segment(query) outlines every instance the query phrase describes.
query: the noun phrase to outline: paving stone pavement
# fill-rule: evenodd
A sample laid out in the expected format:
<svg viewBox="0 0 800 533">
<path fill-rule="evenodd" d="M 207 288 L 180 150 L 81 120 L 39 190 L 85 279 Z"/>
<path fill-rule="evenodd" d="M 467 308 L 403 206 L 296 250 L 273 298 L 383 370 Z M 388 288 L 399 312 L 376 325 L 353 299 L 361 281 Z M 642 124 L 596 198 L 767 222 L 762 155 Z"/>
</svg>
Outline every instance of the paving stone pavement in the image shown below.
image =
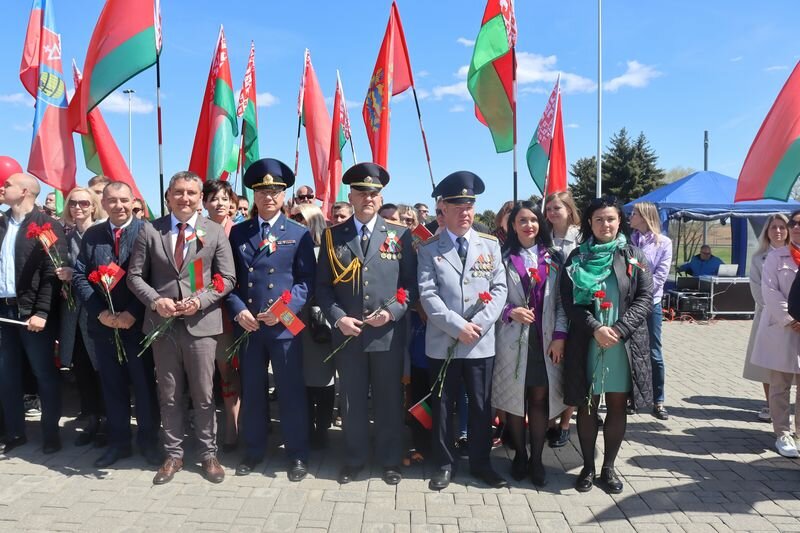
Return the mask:
<svg viewBox="0 0 800 533">
<path fill-rule="evenodd" d="M 428 471 L 420 465 L 405 470 L 403 481 L 395 488 L 382 483 L 379 468 L 373 467 L 370 477 L 341 487 L 335 480 L 339 465 L 336 452 L 341 442 L 339 430 L 333 430 L 332 451 L 312 456 L 309 478 L 297 484 L 287 481 L 284 462 L 273 433 L 270 456 L 259 472 L 247 477 L 234 477 L 238 454 L 221 458 L 228 476 L 220 486 L 204 481 L 196 464 L 179 473 L 172 483 L 157 487 L 150 484 L 154 472 L 140 457 L 123 460 L 114 469 L 98 470 L 92 467 L 99 450 L 73 447 L 75 420 L 64 418 L 64 450 L 52 456 L 43 456 L 34 423 L 29 444 L 0 459 L 0 530 L 109 532 L 218 530 L 248 532 L 256 531 L 446 533 L 459 531 L 560 532 L 684 531 L 688 533 L 735 531 L 800 531 L 800 468 L 797 461 L 783 458 L 774 452 L 770 425 L 758 422 L 755 414 L 764 403 L 761 387 L 740 378 L 750 321 L 720 321 L 710 324 L 666 323 L 663 331 L 667 376 L 667 403 L 672 418 L 664 423 L 645 413 L 629 417 L 628 430 L 617 465 L 626 485 L 623 494 L 611 496 L 596 488 L 588 494 L 577 494 L 572 485 L 581 465 L 574 425 L 571 444 L 561 449 L 544 451 L 550 483 L 540 491 L 525 483 L 513 483 L 509 489 L 491 490 L 465 474 L 441 494 L 427 490 Z M 509 452 L 500 447 L 493 452 L 495 468 L 506 475 L 510 467 Z"/>
</svg>

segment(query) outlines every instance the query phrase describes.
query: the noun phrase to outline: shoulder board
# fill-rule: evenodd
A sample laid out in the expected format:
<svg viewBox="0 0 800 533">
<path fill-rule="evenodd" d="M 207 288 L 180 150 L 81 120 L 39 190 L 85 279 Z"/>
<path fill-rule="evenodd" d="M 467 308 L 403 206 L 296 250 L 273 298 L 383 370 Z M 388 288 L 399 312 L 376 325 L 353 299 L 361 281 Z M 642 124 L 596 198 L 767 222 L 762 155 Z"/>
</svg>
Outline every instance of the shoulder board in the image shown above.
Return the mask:
<svg viewBox="0 0 800 533">
<path fill-rule="evenodd" d="M 500 242 L 499 241 L 497 237 L 493 235 L 480 232 L 476 232 L 479 236 L 485 238 L 489 240 L 492 240 L 496 242 Z"/>
<path fill-rule="evenodd" d="M 423 245 L 427 245 L 431 243 L 437 242 L 440 237 L 440 234 L 437 234 L 433 236 L 424 241 Z"/>
</svg>

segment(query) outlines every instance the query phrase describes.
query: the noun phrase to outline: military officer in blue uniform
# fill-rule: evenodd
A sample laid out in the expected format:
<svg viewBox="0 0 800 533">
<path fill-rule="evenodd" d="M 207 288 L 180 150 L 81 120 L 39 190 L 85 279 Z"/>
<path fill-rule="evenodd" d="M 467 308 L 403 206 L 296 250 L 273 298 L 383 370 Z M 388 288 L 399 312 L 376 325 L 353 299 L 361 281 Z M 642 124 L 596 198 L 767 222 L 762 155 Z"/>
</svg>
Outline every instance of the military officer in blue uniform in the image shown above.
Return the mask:
<svg viewBox="0 0 800 533">
<path fill-rule="evenodd" d="M 492 467 L 490 462 L 492 410 L 490 400 L 495 348 L 494 324 L 500 316 L 507 297 L 506 275 L 497 238 L 473 229 L 476 196 L 486 189 L 481 178 L 471 172 L 461 171 L 448 175 L 434 189 L 433 196 L 442 198 L 444 226 L 439 234 L 426 241 L 418 250 L 418 278 L 421 304 L 427 315 L 426 350 L 434 393 L 431 397 L 433 416 L 432 443 L 432 458 L 436 467 L 428 486 L 433 490 L 441 490 L 447 487 L 454 473 L 455 463 L 453 425 L 454 407 L 463 382 L 468 396 L 469 471 L 490 486 L 499 488 L 508 484 Z M 439 396 L 440 384 L 437 379 L 451 349 L 454 356 L 447 368 Z M 487 292 L 492 299 L 485 304 L 478 296 Z"/>
<path fill-rule="evenodd" d="M 411 235 L 405 226 L 389 223 L 377 214 L 381 201 L 381 192 L 390 179 L 388 172 L 375 163 L 360 163 L 350 168 L 343 176 L 342 182 L 351 185 L 349 199 L 355 214 L 343 223 L 326 230 L 319 256 L 316 301 L 333 326 L 333 346 L 339 346 L 348 338 L 355 337 L 333 357 L 340 379 L 340 398 L 345 446 L 345 463 L 337 479 L 343 484 L 353 481 L 369 459 L 369 442 L 368 395 L 371 385 L 375 432 L 374 458 L 383 468 L 382 479 L 392 486 L 401 481 L 400 467 L 403 451 L 403 423 L 404 417 L 402 380 L 405 345 L 405 312 L 417 301 L 416 262 Z M 399 288 L 407 290 L 409 294 L 405 304 L 394 300 Z"/>
<path fill-rule="evenodd" d="M 282 212 L 286 189 L 296 181 L 293 173 L 283 162 L 267 158 L 253 163 L 244 174 L 244 184 L 253 190 L 258 214 L 249 220 L 234 226 L 230 234 L 237 276 L 237 284 L 226 300 L 231 315 L 238 325 L 236 336 L 244 330 L 251 332 L 249 340 L 239 355 L 242 387 L 242 431 L 245 447 L 244 458 L 235 471 L 237 475 L 246 475 L 252 472 L 264 458 L 267 442 L 268 407 L 266 373 L 267 364 L 271 362 L 278 393 L 282 435 L 289 463 L 288 474 L 289 481 L 300 481 L 306 476 L 309 449 L 306 395 L 302 364 L 301 338 L 292 335 L 268 309 L 287 290 L 292 296 L 287 306 L 297 315 L 314 291 L 315 262 L 314 246 L 311 236 L 304 226 L 286 217 Z"/>
</svg>

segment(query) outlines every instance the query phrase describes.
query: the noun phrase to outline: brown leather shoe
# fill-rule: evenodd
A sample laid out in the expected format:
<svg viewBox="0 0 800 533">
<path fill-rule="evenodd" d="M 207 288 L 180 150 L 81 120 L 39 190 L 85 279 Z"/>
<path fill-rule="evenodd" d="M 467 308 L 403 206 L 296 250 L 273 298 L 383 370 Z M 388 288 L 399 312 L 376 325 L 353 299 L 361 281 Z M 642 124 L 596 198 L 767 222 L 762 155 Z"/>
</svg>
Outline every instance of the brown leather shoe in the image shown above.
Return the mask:
<svg viewBox="0 0 800 533">
<path fill-rule="evenodd" d="M 180 458 L 168 457 L 159 469 L 153 480 L 153 484 L 158 485 L 166 484 L 172 480 L 175 474 L 183 469 L 183 460 Z"/>
<path fill-rule="evenodd" d="M 224 471 L 216 457 L 213 456 L 201 462 L 204 475 L 207 480 L 213 483 L 221 483 L 224 479 L 225 475 Z"/>
</svg>

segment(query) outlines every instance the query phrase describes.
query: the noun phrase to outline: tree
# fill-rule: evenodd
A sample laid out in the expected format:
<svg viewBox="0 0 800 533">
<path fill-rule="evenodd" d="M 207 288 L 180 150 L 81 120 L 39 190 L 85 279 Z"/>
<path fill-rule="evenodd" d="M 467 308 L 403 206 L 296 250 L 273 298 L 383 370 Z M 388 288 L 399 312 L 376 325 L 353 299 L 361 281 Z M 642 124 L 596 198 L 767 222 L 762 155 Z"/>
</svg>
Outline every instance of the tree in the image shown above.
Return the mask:
<svg viewBox="0 0 800 533">
<path fill-rule="evenodd" d="M 571 187 L 572 194 L 578 208 L 582 211 L 595 196 L 596 178 L 596 158 L 594 156 L 579 159 L 572 164 L 570 172 L 575 179 L 575 181 Z"/>
<path fill-rule="evenodd" d="M 496 213 L 491 210 L 485 210 L 484 212 L 475 214 L 475 221 L 482 223 L 489 228 L 490 232 L 495 230 L 495 223 Z"/>
<path fill-rule="evenodd" d="M 685 167 L 677 166 L 665 172 L 664 178 L 662 182 L 664 184 L 672 183 L 686 176 L 696 172 L 696 169 L 689 167 Z"/>
</svg>

